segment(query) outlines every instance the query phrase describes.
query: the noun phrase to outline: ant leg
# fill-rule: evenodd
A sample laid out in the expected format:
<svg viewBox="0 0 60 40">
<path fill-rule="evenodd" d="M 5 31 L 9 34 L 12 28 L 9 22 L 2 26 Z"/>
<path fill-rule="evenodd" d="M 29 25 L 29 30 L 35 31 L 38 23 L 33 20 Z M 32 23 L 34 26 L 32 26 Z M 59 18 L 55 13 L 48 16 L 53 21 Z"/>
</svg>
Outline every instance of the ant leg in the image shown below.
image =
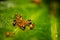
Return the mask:
<svg viewBox="0 0 60 40">
<path fill-rule="evenodd" d="M 15 21 L 17 20 L 14 20 L 13 25 L 14 27 L 16 24 L 16 22 Z"/>
<path fill-rule="evenodd" d="M 31 19 L 28 19 L 28 21 L 31 21 Z"/>
<path fill-rule="evenodd" d="M 16 21 L 15 19 L 14 22 Z"/>
<path fill-rule="evenodd" d="M 24 31 L 26 27 L 24 25 L 22 28 L 23 32 Z"/>
<path fill-rule="evenodd" d="M 24 25 L 23 30 L 24 31 L 26 27 Z"/>
<path fill-rule="evenodd" d="M 30 21 L 29 25 L 32 24 Z"/>
<path fill-rule="evenodd" d="M 22 29 L 24 31 L 26 27 L 24 26 L 25 27 L 20 27 L 20 29 Z"/>
<path fill-rule="evenodd" d="M 17 24 L 14 22 L 13 25 L 14 26 Z"/>
<path fill-rule="evenodd" d="M 22 27 L 25 29 L 27 27 Z"/>
<path fill-rule="evenodd" d="M 31 31 L 33 28 L 30 28 Z"/>
</svg>

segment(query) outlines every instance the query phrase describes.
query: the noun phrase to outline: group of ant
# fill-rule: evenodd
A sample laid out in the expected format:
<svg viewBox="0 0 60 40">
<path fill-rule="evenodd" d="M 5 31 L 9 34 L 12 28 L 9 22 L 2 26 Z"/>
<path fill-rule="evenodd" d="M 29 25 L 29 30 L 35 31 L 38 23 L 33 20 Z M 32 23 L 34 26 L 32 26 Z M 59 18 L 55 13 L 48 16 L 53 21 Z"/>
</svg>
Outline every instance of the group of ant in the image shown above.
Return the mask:
<svg viewBox="0 0 60 40">
<path fill-rule="evenodd" d="M 34 25 L 31 21 L 31 19 L 25 20 L 22 19 L 22 16 L 16 15 L 14 20 L 13 21 L 13 26 L 17 26 L 24 31 L 28 25 L 30 29 L 31 31 L 34 27 Z M 31 2 L 36 4 L 39 5 L 41 4 L 41 1 L 39 0 L 31 0 Z M 8 37 L 12 35 L 10 34 L 16 34 L 11 32 L 6 32 L 6 36 Z"/>
<path fill-rule="evenodd" d="M 13 26 L 16 26 L 24 31 L 26 29 L 27 25 L 30 29 L 31 31 L 34 27 L 34 25 L 31 21 L 31 19 L 25 20 L 23 20 L 22 16 L 16 15 L 15 14 L 15 19 L 13 21 Z M 12 34 L 16 34 L 11 32 L 6 32 L 6 36 L 8 37 Z"/>
<path fill-rule="evenodd" d="M 34 29 L 32 28 L 34 27 L 32 21 L 31 23 L 31 19 L 27 20 L 23 20 L 22 17 L 22 16 L 17 15 L 14 17 L 16 17 L 14 21 L 13 22 L 13 26 L 18 26 L 20 29 L 25 30 L 27 25 L 28 26 L 29 26 L 30 29 Z"/>
</svg>

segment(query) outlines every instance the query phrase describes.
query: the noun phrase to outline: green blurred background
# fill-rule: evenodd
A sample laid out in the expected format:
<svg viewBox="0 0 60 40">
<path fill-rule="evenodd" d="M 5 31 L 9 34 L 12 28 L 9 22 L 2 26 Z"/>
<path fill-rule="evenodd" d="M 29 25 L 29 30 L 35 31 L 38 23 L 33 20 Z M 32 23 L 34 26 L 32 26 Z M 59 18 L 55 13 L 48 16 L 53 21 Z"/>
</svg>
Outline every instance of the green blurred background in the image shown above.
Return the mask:
<svg viewBox="0 0 60 40">
<path fill-rule="evenodd" d="M 31 0 L 6 0 L 6 1 L 2 1 L 0 2 L 0 40 L 60 40 L 59 38 L 60 36 L 57 35 L 60 35 L 60 31 L 59 30 L 60 27 L 59 26 L 60 26 L 60 21 L 59 20 L 60 19 L 58 15 L 56 18 L 55 16 L 52 16 L 49 14 L 49 9 L 48 6 L 49 4 L 48 4 L 49 2 L 46 2 L 46 1 L 42 0 L 42 3 L 40 5 L 36 5 L 37 4 L 31 3 Z M 30 30 L 27 26 L 26 30 L 24 31 L 20 29 L 19 31 L 18 30 L 16 30 L 16 28 L 12 24 L 14 19 L 15 19 L 15 14 L 17 13 L 17 14 L 22 15 L 23 19 L 26 20 L 26 19 L 31 19 L 35 26 L 34 26 L 34 29 L 33 30 Z M 15 32 L 16 34 L 14 36 L 8 37 L 5 36 L 5 32 Z M 55 32 L 58 31 L 58 33 Z M 58 28 L 57 27 L 58 27 Z M 58 29 L 58 30 L 57 29 Z M 15 30 L 16 30 L 16 31 Z M 58 37 L 57 36 L 58 36 Z"/>
</svg>

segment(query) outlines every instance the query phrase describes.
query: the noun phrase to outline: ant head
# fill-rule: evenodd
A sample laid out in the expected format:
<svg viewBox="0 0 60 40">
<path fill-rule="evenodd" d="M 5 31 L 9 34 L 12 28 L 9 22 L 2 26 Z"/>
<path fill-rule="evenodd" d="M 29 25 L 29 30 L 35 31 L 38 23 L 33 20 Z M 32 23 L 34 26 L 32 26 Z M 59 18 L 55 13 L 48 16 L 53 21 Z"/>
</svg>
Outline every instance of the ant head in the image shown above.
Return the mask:
<svg viewBox="0 0 60 40">
<path fill-rule="evenodd" d="M 31 30 L 35 27 L 33 26 L 35 25 L 31 24 L 29 25 Z"/>
<path fill-rule="evenodd" d="M 17 14 L 15 16 L 15 18 L 19 19 L 17 18 L 21 17 Z"/>
<path fill-rule="evenodd" d="M 19 17 L 21 18 L 23 16 L 19 16 L 17 13 L 15 16 L 16 18 Z"/>
</svg>

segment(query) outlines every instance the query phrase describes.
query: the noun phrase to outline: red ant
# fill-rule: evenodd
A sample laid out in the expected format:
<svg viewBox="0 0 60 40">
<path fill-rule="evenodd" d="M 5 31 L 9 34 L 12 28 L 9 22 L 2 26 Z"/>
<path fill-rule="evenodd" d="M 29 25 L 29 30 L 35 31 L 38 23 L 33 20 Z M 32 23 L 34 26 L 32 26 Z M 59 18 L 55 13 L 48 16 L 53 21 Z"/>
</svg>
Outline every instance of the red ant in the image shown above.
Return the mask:
<svg viewBox="0 0 60 40">
<path fill-rule="evenodd" d="M 33 29 L 33 27 L 34 27 L 32 22 L 30 21 L 32 20 L 25 20 L 25 22 L 22 18 L 22 16 L 20 16 L 16 15 L 16 18 L 13 23 L 13 26 L 15 26 L 15 25 L 24 30 L 25 29 L 27 25 L 31 28 L 29 29 Z"/>
</svg>

